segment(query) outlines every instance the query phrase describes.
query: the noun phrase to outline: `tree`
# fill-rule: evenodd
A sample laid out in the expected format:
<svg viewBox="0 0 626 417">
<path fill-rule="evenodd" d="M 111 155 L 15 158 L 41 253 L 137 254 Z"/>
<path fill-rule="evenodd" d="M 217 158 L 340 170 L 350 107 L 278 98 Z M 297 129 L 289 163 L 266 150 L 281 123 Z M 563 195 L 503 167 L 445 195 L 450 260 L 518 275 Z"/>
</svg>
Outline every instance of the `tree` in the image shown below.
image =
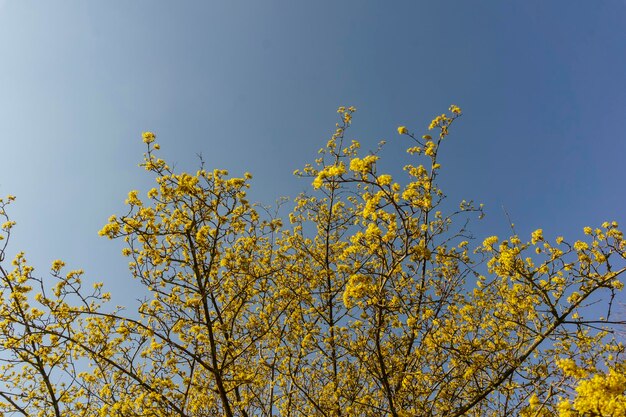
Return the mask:
<svg viewBox="0 0 626 417">
<path fill-rule="evenodd" d="M 126 215 L 112 216 L 99 234 L 124 239 L 132 273 L 152 295 L 139 305 L 137 316 L 110 307 L 101 282 L 88 291 L 81 286 L 82 270 L 65 271 L 63 261 L 53 262 L 50 279 L 37 277 L 21 252 L 9 267 L 3 260 L 14 224 L 6 210 L 14 196 L 0 201 L 4 245 L 0 252 L 0 356 L 3 385 L 0 390 L 0 411 L 5 415 L 44 416 L 414 416 L 509 415 L 532 416 L 623 415 L 626 408 L 623 345 L 612 337 L 611 305 L 615 292 L 623 287 L 618 278 L 625 271 L 626 243 L 615 221 L 584 230 L 587 239 L 568 243 L 561 237 L 550 243 L 539 229 L 526 241 L 514 234 L 504 241 L 492 235 L 472 251 L 467 223 L 471 216 L 482 215 L 482 207 L 463 201 L 457 209 L 445 213 L 443 191 L 438 188 L 439 155 L 461 110 L 451 105 L 449 114 L 438 115 L 428 127 L 437 134 L 417 136 L 401 125 L 397 132 L 408 140 L 415 163 L 404 167 L 404 182 L 379 171 L 383 142 L 376 152 L 360 156 L 358 142 L 346 143 L 345 135 L 356 109 L 339 107 L 341 121 L 317 160 L 294 174 L 312 179 L 313 190 L 296 198 L 286 221 L 280 219 L 281 206 L 273 212 L 247 200 L 249 173 L 238 179 L 221 170 L 206 170 L 203 164 L 195 174 L 177 173 L 158 157 L 154 133 L 143 133 L 147 148 L 142 166 L 157 179 L 144 201 L 136 190 L 128 194 Z M 610 299 L 604 318 L 592 317 L 587 303 L 600 294 Z"/>
</svg>

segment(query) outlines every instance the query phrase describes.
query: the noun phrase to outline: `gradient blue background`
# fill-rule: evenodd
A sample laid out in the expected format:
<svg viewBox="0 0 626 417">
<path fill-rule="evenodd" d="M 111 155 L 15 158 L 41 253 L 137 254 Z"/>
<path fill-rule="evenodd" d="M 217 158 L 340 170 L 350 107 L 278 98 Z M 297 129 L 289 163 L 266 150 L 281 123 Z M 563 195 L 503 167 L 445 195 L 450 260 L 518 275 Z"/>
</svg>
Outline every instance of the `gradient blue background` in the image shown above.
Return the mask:
<svg viewBox="0 0 626 417">
<path fill-rule="evenodd" d="M 444 150 L 442 184 L 451 201 L 470 199 L 486 204 L 487 218 L 473 226 L 477 237 L 509 234 L 504 206 L 522 236 L 541 226 L 547 236 L 580 237 L 582 227 L 616 219 L 625 227 L 626 87 L 626 3 L 622 0 L 570 1 L 435 1 L 429 2 L 315 1 L 171 1 L 44 2 L 0 0 L 0 194 L 18 195 L 10 213 L 17 223 L 11 251 L 23 250 L 43 275 L 53 259 L 62 258 L 73 268 L 83 267 L 90 279 L 103 280 L 121 305 L 141 296 L 138 283 L 132 281 L 119 251 L 122 245 L 96 236 L 110 214 L 125 212 L 123 202 L 129 189 L 149 189 L 153 180 L 137 166 L 142 157 L 141 131 L 153 130 L 162 146 L 161 156 L 180 170 L 196 171 L 200 152 L 208 167 L 227 168 L 234 174 L 254 173 L 252 199 L 271 204 L 279 196 L 294 196 L 310 184 L 290 174 L 312 160 L 333 131 L 338 105 L 358 107 L 350 137 L 363 141 L 365 151 L 381 139 L 388 139 L 386 163 L 404 164 L 404 143 L 395 130 L 404 125 L 422 134 L 432 117 L 455 103 L 465 110 Z"/>
</svg>

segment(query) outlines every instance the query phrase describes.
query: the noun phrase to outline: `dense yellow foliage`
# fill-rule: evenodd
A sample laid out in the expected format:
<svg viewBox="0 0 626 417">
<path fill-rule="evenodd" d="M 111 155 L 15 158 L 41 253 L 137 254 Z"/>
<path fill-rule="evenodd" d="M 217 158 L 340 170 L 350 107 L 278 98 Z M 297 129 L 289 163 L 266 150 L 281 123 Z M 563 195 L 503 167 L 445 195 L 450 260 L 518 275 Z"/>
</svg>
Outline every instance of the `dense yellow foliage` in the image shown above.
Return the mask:
<svg viewBox="0 0 626 417">
<path fill-rule="evenodd" d="M 49 279 L 36 276 L 21 252 L 10 265 L 3 260 L 14 223 L 5 211 L 14 197 L 0 200 L 0 216 L 4 217 L 0 237 L 0 414 L 34 416 L 386 416 L 626 416 L 624 347 L 613 339 L 609 314 L 602 318 L 591 317 L 587 304 L 601 294 L 608 301 L 623 286 L 618 278 L 624 271 L 626 244 L 616 222 L 584 229 L 586 239 L 568 243 L 563 237 L 548 242 L 540 228 L 530 236 L 488 237 L 474 251 L 465 224 L 470 216 L 482 216 L 482 207 L 463 201 L 457 209 L 446 213 L 436 179 L 442 169 L 438 157 L 461 108 L 451 105 L 448 114 L 440 114 L 429 125 L 432 135 L 415 136 L 405 125 L 397 128 L 414 162 L 405 166 L 403 179 L 380 171 L 383 142 L 375 153 L 359 154 L 360 143 L 344 139 L 356 109 L 339 108 L 340 123 L 315 162 L 294 173 L 312 181 L 312 193 L 299 195 L 286 219 L 248 201 L 246 193 L 251 176 L 230 177 L 227 171 L 201 168 L 195 173 L 177 173 L 154 153 L 160 148 L 152 132 L 142 134 L 147 149 L 142 167 L 156 178 L 156 184 L 143 199 L 138 191 L 128 192 L 126 215 L 112 216 L 99 233 L 111 239 L 123 238 L 131 272 L 151 294 L 134 314 L 110 307 L 101 283 L 88 290 L 81 286 L 81 270 L 66 271 L 62 260 L 53 261 Z"/>
</svg>

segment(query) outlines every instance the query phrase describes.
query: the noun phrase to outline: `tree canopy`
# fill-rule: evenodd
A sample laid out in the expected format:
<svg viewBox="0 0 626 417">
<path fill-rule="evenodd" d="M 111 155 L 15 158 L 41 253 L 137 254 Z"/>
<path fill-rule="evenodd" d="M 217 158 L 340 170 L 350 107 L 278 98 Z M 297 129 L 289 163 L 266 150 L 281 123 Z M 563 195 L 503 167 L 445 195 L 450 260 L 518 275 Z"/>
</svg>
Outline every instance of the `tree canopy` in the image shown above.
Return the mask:
<svg viewBox="0 0 626 417">
<path fill-rule="evenodd" d="M 134 314 L 112 306 L 101 282 L 85 289 L 82 270 L 67 270 L 61 259 L 54 262 L 47 277 L 38 276 L 21 252 L 10 263 L 5 257 L 15 222 L 8 215 L 13 196 L 0 200 L 1 231 L 0 238 L 0 414 L 31 416 L 239 416 L 554 416 L 626 416 L 626 367 L 623 344 L 616 340 L 613 297 L 624 286 L 619 279 L 626 269 L 626 243 L 616 221 L 584 229 L 585 240 L 547 239 L 540 228 L 529 236 L 487 237 L 480 245 L 473 242 L 468 221 L 482 215 L 483 207 L 463 200 L 450 211 L 449 199 L 439 187 L 440 155 L 450 144 L 449 131 L 462 113 L 455 105 L 428 125 L 430 134 L 415 134 L 405 125 L 397 128 L 414 162 L 403 167 L 404 176 L 396 178 L 380 169 L 384 143 L 374 152 L 361 153 L 359 142 L 345 138 L 356 109 L 339 107 L 340 122 L 315 161 L 294 173 L 311 181 L 312 189 L 294 199 L 286 217 L 284 204 L 272 210 L 247 200 L 250 174 L 233 178 L 224 170 L 201 167 L 194 173 L 177 172 L 157 156 L 159 148 L 154 133 L 143 133 L 146 150 L 142 166 L 157 182 L 144 198 L 135 190 L 128 193 L 126 214 L 111 216 L 99 234 L 124 241 L 131 274 L 144 285 L 149 295 Z M 599 297 L 603 300 L 603 314 L 588 305 Z"/>
</svg>

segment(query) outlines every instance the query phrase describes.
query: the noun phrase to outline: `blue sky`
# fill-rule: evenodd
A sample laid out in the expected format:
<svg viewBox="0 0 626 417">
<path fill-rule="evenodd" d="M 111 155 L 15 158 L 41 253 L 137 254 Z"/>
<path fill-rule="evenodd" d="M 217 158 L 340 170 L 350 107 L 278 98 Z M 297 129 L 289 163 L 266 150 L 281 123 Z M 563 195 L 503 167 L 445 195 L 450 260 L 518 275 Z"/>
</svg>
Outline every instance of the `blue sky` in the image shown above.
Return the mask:
<svg viewBox="0 0 626 417">
<path fill-rule="evenodd" d="M 126 305 L 134 290 L 118 245 L 96 235 L 110 214 L 124 212 L 123 200 L 130 189 L 147 189 L 153 180 L 136 166 L 142 159 L 141 131 L 155 130 L 164 158 L 181 170 L 195 171 L 199 152 L 209 167 L 225 168 L 238 175 L 248 170 L 254 174 L 252 198 L 271 204 L 278 196 L 293 196 L 308 187 L 308 182 L 291 176 L 292 171 L 312 161 L 333 130 L 338 105 L 355 105 L 358 110 L 349 137 L 361 140 L 367 150 L 383 138 L 389 142 L 384 158 L 390 163 L 404 161 L 404 145 L 394 129 L 400 124 L 422 133 L 431 119 L 453 103 L 463 108 L 465 114 L 455 127 L 443 155 L 442 187 L 452 201 L 471 199 L 486 204 L 487 218 L 474 226 L 477 236 L 508 234 L 505 206 L 522 236 L 541 226 L 548 236 L 580 237 L 582 227 L 613 219 L 626 226 L 624 174 L 626 143 L 626 1 L 568 1 L 379 2 L 211 1 L 163 2 L 159 1 L 47 2 L 0 0 L 0 194 L 18 195 L 10 215 L 18 222 L 11 250 L 23 250 L 43 274 L 53 259 L 64 258 L 72 268 L 83 267 L 91 278 L 101 280 Z"/>
</svg>

